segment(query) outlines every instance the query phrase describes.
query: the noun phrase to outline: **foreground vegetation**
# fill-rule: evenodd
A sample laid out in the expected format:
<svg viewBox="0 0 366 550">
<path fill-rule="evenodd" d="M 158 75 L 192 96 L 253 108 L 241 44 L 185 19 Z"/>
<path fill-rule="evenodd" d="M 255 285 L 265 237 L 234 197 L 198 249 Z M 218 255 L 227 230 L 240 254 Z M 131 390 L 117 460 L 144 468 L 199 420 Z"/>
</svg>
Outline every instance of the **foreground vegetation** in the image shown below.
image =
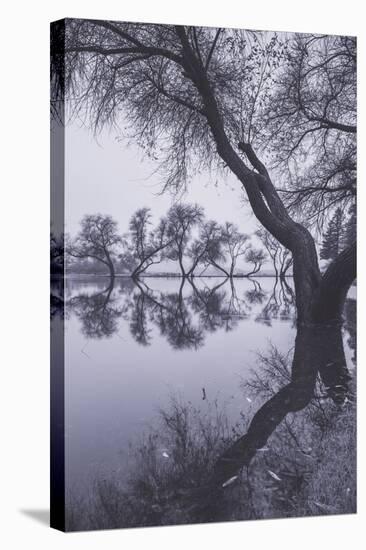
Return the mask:
<svg viewBox="0 0 366 550">
<path fill-rule="evenodd" d="M 69 530 L 113 528 L 288 517 L 352 513 L 356 512 L 356 416 L 354 399 L 347 398 L 338 406 L 328 398 L 324 386 L 318 380 L 313 399 L 301 412 L 288 415 L 269 438 L 265 446 L 258 450 L 253 459 L 234 476 L 218 484 L 215 469 L 220 455 L 248 428 L 253 410 L 289 377 L 289 356 L 282 355 L 272 347 L 266 356 L 259 357 L 259 365 L 254 374 L 242 384 L 243 402 L 249 394 L 251 403 L 234 423 L 229 418 L 224 404 L 217 401 L 207 402 L 199 408 L 172 397 L 169 409 L 161 411 L 155 424 L 130 451 L 128 472 L 124 478 L 115 475 L 103 480 L 95 480 L 94 489 L 88 502 L 79 502 L 69 494 L 67 521 Z"/>
</svg>

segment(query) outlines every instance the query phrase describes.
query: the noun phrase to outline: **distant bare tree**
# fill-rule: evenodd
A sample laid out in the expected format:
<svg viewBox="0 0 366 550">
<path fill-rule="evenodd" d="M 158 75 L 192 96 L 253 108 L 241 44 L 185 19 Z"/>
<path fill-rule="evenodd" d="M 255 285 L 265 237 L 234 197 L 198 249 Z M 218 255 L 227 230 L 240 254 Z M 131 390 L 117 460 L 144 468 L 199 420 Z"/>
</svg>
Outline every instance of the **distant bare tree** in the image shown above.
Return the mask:
<svg viewBox="0 0 366 550">
<path fill-rule="evenodd" d="M 199 236 L 193 241 L 187 250 L 187 256 L 191 259 L 192 263 L 187 273 L 187 277 L 193 277 L 195 270 L 199 264 L 203 264 L 207 268 L 210 263 L 209 257 L 217 260 L 220 255 L 221 237 L 221 232 L 219 224 L 212 220 L 201 223 Z"/>
<path fill-rule="evenodd" d="M 114 256 L 117 248 L 121 243 L 121 238 L 118 233 L 118 229 L 117 222 L 113 220 L 111 216 L 99 214 L 89 215 L 84 216 L 81 222 L 81 229 L 74 241 L 71 241 L 68 247 L 68 253 L 75 258 L 91 258 L 100 262 L 108 268 L 111 278 L 115 277 Z"/>
<path fill-rule="evenodd" d="M 246 278 L 247 277 L 251 276 L 259 272 L 262 266 L 262 265 L 266 258 L 266 255 L 262 249 L 256 249 L 252 247 L 250 247 L 247 251 L 245 255 L 245 258 L 246 262 L 253 264 L 253 267 L 251 271 L 245 274 Z"/>
<path fill-rule="evenodd" d="M 314 239 L 307 227 L 291 216 L 291 207 L 280 197 L 277 171 L 270 172 L 268 154 L 280 165 L 283 159 L 281 143 L 297 153 L 295 167 L 307 165 L 297 144 L 300 138 L 306 158 L 310 157 L 305 137 L 315 135 L 317 125 L 322 139 L 312 141 L 313 165 L 320 177 L 327 157 L 335 168 L 343 152 L 355 150 L 356 42 L 354 38 L 297 35 L 286 41 L 276 35 L 224 29 L 79 20 L 66 20 L 63 40 L 52 40 L 53 99 L 60 100 L 60 88 L 73 100 L 74 112 L 87 114 L 95 129 L 117 120 L 122 112 L 135 140 L 151 155 L 161 159 L 160 167 L 165 176 L 165 188 L 180 189 L 197 170 L 225 167 L 235 175 L 246 194 L 251 208 L 258 220 L 281 244 L 292 252 L 297 313 L 299 322 L 327 322 L 341 319 L 345 296 L 355 276 L 356 250 L 354 243 L 339 255 L 322 275 L 320 269 Z M 307 220 L 313 214 L 304 208 L 303 215 Z M 263 162 L 258 155 L 259 148 L 263 151 Z M 330 140 L 324 156 L 324 142 Z M 296 128 L 304 133 L 297 139 Z M 282 106 L 286 109 L 282 125 Z M 318 219 L 323 207 L 316 209 Z M 295 180 L 304 183 L 298 173 Z"/>
<path fill-rule="evenodd" d="M 238 230 L 237 226 L 229 222 L 225 222 L 222 228 L 221 237 L 222 242 L 224 250 L 227 256 L 229 263 L 229 277 L 233 277 L 235 273 L 235 270 L 238 258 L 245 255 L 249 247 L 248 240 L 249 242 L 249 236 L 243 233 Z"/>
<path fill-rule="evenodd" d="M 220 271 L 224 273 L 226 277 L 231 278 L 235 275 L 235 270 L 238 258 L 245 255 L 249 247 L 249 236 L 240 232 L 235 224 L 230 222 L 226 222 L 220 229 L 216 239 L 208 251 L 208 256 L 207 256 L 209 263 Z"/>
<path fill-rule="evenodd" d="M 167 233 L 170 240 L 169 248 L 167 250 L 167 255 L 168 259 L 178 261 L 182 276 L 183 277 L 188 276 L 184 264 L 184 257 L 187 251 L 188 244 L 193 228 L 199 225 L 203 220 L 204 215 L 203 208 L 195 204 L 174 204 L 169 210 L 167 214 Z M 190 269 L 190 275 L 192 272 Z"/>
<path fill-rule="evenodd" d="M 291 252 L 280 244 L 270 233 L 263 228 L 260 228 L 256 233 L 266 249 L 266 250 L 272 261 L 275 272 L 276 277 L 284 278 L 289 269 L 292 265 L 293 261 Z"/>
<path fill-rule="evenodd" d="M 171 242 L 171 238 L 169 238 L 167 228 L 167 221 L 163 217 L 155 230 L 150 230 L 151 222 L 151 212 L 149 208 L 141 208 L 134 213 L 130 221 L 129 226 L 131 241 L 131 246 L 129 252 L 129 259 L 135 261 L 135 265 L 132 272 L 131 276 L 135 278 L 139 276 L 148 269 L 151 265 L 160 263 L 162 259 L 162 253 Z M 125 256 L 125 261 L 129 262 Z"/>
</svg>

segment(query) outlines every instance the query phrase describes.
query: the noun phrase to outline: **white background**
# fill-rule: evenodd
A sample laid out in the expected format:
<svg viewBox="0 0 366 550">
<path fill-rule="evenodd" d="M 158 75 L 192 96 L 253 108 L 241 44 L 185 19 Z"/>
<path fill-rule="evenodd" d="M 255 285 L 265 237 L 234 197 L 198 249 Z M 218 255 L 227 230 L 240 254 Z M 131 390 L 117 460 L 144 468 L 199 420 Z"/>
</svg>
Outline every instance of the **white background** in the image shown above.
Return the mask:
<svg viewBox="0 0 366 550">
<path fill-rule="evenodd" d="M 331 0 L 284 1 L 258 0 L 254 2 L 227 0 L 221 2 L 190 0 L 164 2 L 160 0 L 100 0 L 47 2 L 6 0 L 1 7 L 1 104 L 0 130 L 1 144 L 0 256 L 1 260 L 0 303 L 0 357 L 1 361 L 0 412 L 0 543 L 2 548 L 87 548 L 172 548 L 176 549 L 219 548 L 232 544 L 243 548 L 320 549 L 360 548 L 361 530 L 365 531 L 365 403 L 365 349 L 363 337 L 366 310 L 363 285 L 365 270 L 364 253 L 365 203 L 362 190 L 365 178 L 365 110 L 366 106 L 365 79 L 365 18 L 361 7 L 364 2 Z M 49 495 L 49 355 L 48 272 L 49 206 L 48 59 L 49 21 L 64 17 L 82 17 L 269 29 L 359 35 L 359 94 L 359 197 L 359 320 L 359 513 L 355 516 L 346 516 L 239 523 L 70 534 L 66 535 L 48 528 L 45 523 L 31 517 L 26 511 L 47 511 Z"/>
</svg>

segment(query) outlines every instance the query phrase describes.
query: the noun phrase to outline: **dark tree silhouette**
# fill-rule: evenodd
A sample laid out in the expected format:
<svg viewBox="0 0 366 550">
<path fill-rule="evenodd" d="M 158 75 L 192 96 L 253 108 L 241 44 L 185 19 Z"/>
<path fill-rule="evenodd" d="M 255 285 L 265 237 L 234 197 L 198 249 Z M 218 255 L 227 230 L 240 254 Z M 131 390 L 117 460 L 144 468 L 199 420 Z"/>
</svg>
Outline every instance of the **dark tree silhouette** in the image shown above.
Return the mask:
<svg viewBox="0 0 366 550">
<path fill-rule="evenodd" d="M 135 282 L 140 292 L 133 297 L 130 307 L 132 311 L 130 327 L 131 332 L 137 341 L 141 344 L 146 345 L 150 345 L 150 334 L 149 321 L 157 326 L 162 336 L 166 338 L 170 345 L 175 349 L 197 349 L 203 345 L 204 339 L 204 334 L 203 327 L 194 324 L 192 313 L 189 306 L 189 302 L 183 298 L 183 289 L 186 279 L 183 278 L 179 288 L 178 292 L 161 293 L 157 296 L 146 284 L 136 280 Z"/>
<path fill-rule="evenodd" d="M 227 449 L 216 463 L 214 476 L 215 482 L 219 485 L 236 475 L 243 466 L 248 466 L 258 450 L 265 445 L 269 437 L 289 412 L 296 412 L 305 408 L 314 397 L 318 377 L 327 389 L 328 395 L 337 403 L 344 403 L 349 375 L 345 361 L 342 338 L 342 334 L 333 327 L 329 326 L 321 329 L 317 327 L 302 327 L 298 329 L 296 339 L 291 374 L 287 368 L 281 372 L 280 389 L 275 392 L 271 391 L 270 397 L 255 414 L 245 435 L 240 437 Z M 325 331 L 331 331 L 333 338 L 324 337 Z M 332 364 L 328 363 L 329 356 L 333 359 Z M 330 346 L 327 350 L 324 346 L 325 342 Z"/>
<path fill-rule="evenodd" d="M 129 258 L 122 256 L 122 261 L 124 258 L 124 263 L 128 265 L 130 260 L 135 260 L 135 264 L 132 273 L 132 277 L 136 278 L 148 269 L 151 265 L 160 263 L 162 259 L 162 252 L 171 244 L 171 238 L 168 234 L 168 227 L 166 219 L 162 218 L 155 230 L 150 230 L 151 220 L 151 212 L 149 208 L 141 208 L 135 212 L 131 218 L 129 225 L 131 240 L 131 246 L 128 252 Z"/>
<path fill-rule="evenodd" d="M 193 229 L 203 221 L 203 208 L 197 205 L 183 204 L 174 204 L 169 210 L 167 214 L 167 233 L 170 240 L 170 244 L 167 250 L 167 258 L 171 260 L 178 261 L 182 276 L 185 277 L 192 273 L 192 269 L 187 273 L 184 263 L 184 259 L 189 239 Z"/>
<path fill-rule="evenodd" d="M 247 277 L 251 276 L 259 272 L 262 266 L 262 265 L 266 258 L 266 255 L 263 250 L 250 247 L 247 251 L 245 255 L 245 258 L 246 262 L 253 264 L 253 267 L 251 271 L 245 274 L 246 278 Z"/>
<path fill-rule="evenodd" d="M 293 290 L 285 278 L 276 278 L 275 283 L 267 301 L 262 310 L 256 317 L 256 321 L 264 323 L 270 326 L 272 325 L 272 320 L 277 319 L 293 319 L 294 317 L 295 302 Z"/>
<path fill-rule="evenodd" d="M 113 294 L 114 285 L 114 281 L 112 278 L 109 285 L 104 289 L 91 295 L 85 293 L 81 293 L 67 301 L 67 306 L 81 319 L 82 331 L 87 338 L 98 339 L 111 337 L 118 330 L 118 321 L 121 317 L 123 312 L 122 308 L 118 306 L 117 299 Z"/>
<path fill-rule="evenodd" d="M 226 222 L 223 226 L 221 232 L 221 239 L 223 251 L 229 262 L 229 270 L 226 274 L 232 278 L 235 274 L 235 270 L 238 258 L 245 255 L 249 251 L 248 239 L 249 241 L 249 236 L 240 232 L 236 226 L 230 222 Z"/>
<path fill-rule="evenodd" d="M 106 215 L 97 214 L 95 215 L 85 215 L 81 222 L 81 229 L 75 240 L 68 245 L 68 253 L 75 258 L 91 258 L 98 261 L 103 264 L 108 268 L 111 278 L 115 277 L 114 256 L 117 247 L 121 242 L 121 238 L 118 234 L 117 227 L 117 223 L 110 216 Z"/>
<path fill-rule="evenodd" d="M 290 251 L 282 246 L 270 233 L 263 228 L 261 228 L 255 233 L 259 238 L 263 244 L 266 250 L 272 261 L 275 272 L 276 277 L 284 278 L 292 265 L 292 256 Z"/>
<path fill-rule="evenodd" d="M 336 37 L 313 37 L 296 35 L 290 54 L 282 68 L 284 48 L 277 37 L 230 30 L 83 20 L 66 20 L 65 48 L 57 49 L 57 40 L 53 52 L 53 69 L 59 70 L 58 56 L 66 56 L 64 79 L 53 78 L 53 84 L 65 83 L 67 95 L 83 98 L 73 105 L 87 111 L 97 128 L 117 117 L 122 109 L 139 143 L 153 151 L 161 150 L 159 136 L 164 134 L 166 156 L 162 161 L 166 176 L 166 186 L 178 188 L 189 177 L 189 170 L 224 164 L 236 176 L 246 193 L 253 212 L 261 224 L 284 246 L 292 252 L 298 322 L 334 322 L 340 320 L 346 293 L 355 276 L 355 246 L 347 247 L 321 276 L 314 240 L 308 229 L 293 219 L 277 191 L 270 173 L 256 153 L 255 144 L 261 142 L 252 136 L 262 115 L 260 104 L 281 105 L 276 85 L 271 96 L 270 90 L 277 72 L 281 75 L 288 91 L 298 73 L 310 92 L 318 93 L 313 104 L 320 104 L 314 117 L 308 107 L 303 107 L 302 93 L 289 95 L 302 118 L 301 131 L 311 135 L 315 124 L 324 126 L 323 132 L 335 130 L 346 145 L 356 132 L 354 103 L 355 93 L 355 40 Z M 277 126 L 273 131 L 293 148 L 296 143 L 296 135 L 281 132 Z M 318 63 L 320 73 L 311 87 L 309 81 L 309 63 Z M 334 55 L 344 62 L 345 70 L 340 79 L 333 60 Z M 335 162 L 338 147 L 333 140 L 328 154 Z M 337 79 L 342 86 L 334 96 L 329 95 Z M 258 68 L 264 77 L 258 82 Z M 259 91 L 254 96 L 250 92 L 253 87 Z M 263 116 L 265 128 L 269 117 Z M 279 119 L 276 111 L 272 119 Z"/>
<path fill-rule="evenodd" d="M 57 237 L 53 232 L 51 232 L 50 241 L 50 270 L 51 276 L 55 275 L 59 275 L 63 274 L 64 270 L 64 236 Z"/>
<path fill-rule="evenodd" d="M 287 186 L 279 185 L 286 205 L 301 218 L 321 228 L 326 219 L 328 210 L 336 205 L 345 209 L 348 204 L 353 204 L 356 196 L 356 41 L 355 37 L 336 36 L 296 35 L 289 45 L 285 64 L 271 100 L 257 123 L 262 129 L 260 140 L 264 140 L 263 144 L 273 152 L 272 165 L 281 175 Z"/>
<path fill-rule="evenodd" d="M 224 274 L 226 277 L 231 278 L 235 275 L 235 269 L 237 265 L 238 258 L 244 256 L 249 248 L 248 239 L 249 241 L 249 236 L 240 232 L 235 224 L 226 221 L 223 226 L 218 226 L 215 228 L 215 232 L 206 253 L 205 258 L 207 265 L 211 265 Z"/>
<path fill-rule="evenodd" d="M 250 279 L 253 284 L 253 289 L 246 291 L 245 296 L 245 297 L 249 304 L 262 304 L 265 298 L 266 294 L 263 290 L 259 282 L 254 279 Z"/>
<path fill-rule="evenodd" d="M 191 261 L 191 265 L 187 272 L 187 277 L 194 277 L 196 267 L 202 263 L 207 268 L 209 264 L 221 257 L 221 233 L 219 225 L 214 221 L 203 222 L 201 219 L 200 232 L 198 238 L 191 243 L 187 250 L 187 254 Z"/>
<path fill-rule="evenodd" d="M 67 20 L 64 45 L 56 40 L 53 47 L 54 97 L 60 99 L 60 83 L 64 86 L 67 97 L 73 99 L 74 113 L 85 113 L 97 130 L 121 116 L 129 124 L 136 142 L 150 154 L 158 158 L 165 180 L 164 190 L 182 191 L 192 175 L 202 170 L 215 169 L 228 172 L 235 176 L 257 221 L 285 248 L 291 251 L 297 316 L 297 332 L 290 382 L 283 387 L 256 412 L 245 435 L 241 436 L 224 452 L 214 468 L 213 484 L 220 487 L 246 466 L 288 414 L 302 410 L 312 400 L 318 374 L 329 391 L 328 395 L 338 404 L 344 404 L 348 381 L 341 328 L 346 295 L 356 275 L 356 245 L 353 241 L 331 261 L 325 272 L 321 273 L 314 239 L 310 231 L 314 223 L 319 229 L 334 205 L 346 207 L 355 201 L 356 153 L 356 42 L 355 38 L 305 35 L 296 34 L 284 44 L 276 35 L 225 29 L 80 20 Z M 179 318 L 176 314 L 162 326 L 169 332 Z M 179 260 L 183 276 L 182 249 L 177 246 L 174 258 Z M 186 339 L 185 323 L 177 331 Z M 216 494 L 211 502 L 221 502 Z"/>
</svg>

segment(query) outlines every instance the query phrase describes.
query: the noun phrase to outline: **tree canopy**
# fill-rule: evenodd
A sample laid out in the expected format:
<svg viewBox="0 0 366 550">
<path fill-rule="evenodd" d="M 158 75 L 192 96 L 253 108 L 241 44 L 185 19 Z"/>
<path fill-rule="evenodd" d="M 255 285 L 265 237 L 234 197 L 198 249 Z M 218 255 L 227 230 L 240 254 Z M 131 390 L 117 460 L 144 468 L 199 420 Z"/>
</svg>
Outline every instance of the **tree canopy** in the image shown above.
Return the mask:
<svg viewBox="0 0 366 550">
<path fill-rule="evenodd" d="M 338 302 L 337 317 L 342 307 L 344 293 L 355 277 L 355 248 L 354 243 L 335 259 L 323 276 L 320 271 L 314 239 L 309 230 L 314 226 L 319 229 L 336 205 L 352 203 L 355 197 L 356 73 L 356 39 L 349 37 L 270 33 L 236 30 L 72 19 L 65 22 L 64 33 L 52 43 L 53 95 L 54 103 L 67 96 L 71 114 L 83 115 L 97 131 L 106 124 L 119 124 L 123 135 L 137 143 L 159 164 L 164 184 L 163 189 L 180 190 L 200 170 L 227 170 L 237 178 L 259 223 L 292 254 L 298 317 L 315 320 L 321 307 L 333 316 Z"/>
</svg>

